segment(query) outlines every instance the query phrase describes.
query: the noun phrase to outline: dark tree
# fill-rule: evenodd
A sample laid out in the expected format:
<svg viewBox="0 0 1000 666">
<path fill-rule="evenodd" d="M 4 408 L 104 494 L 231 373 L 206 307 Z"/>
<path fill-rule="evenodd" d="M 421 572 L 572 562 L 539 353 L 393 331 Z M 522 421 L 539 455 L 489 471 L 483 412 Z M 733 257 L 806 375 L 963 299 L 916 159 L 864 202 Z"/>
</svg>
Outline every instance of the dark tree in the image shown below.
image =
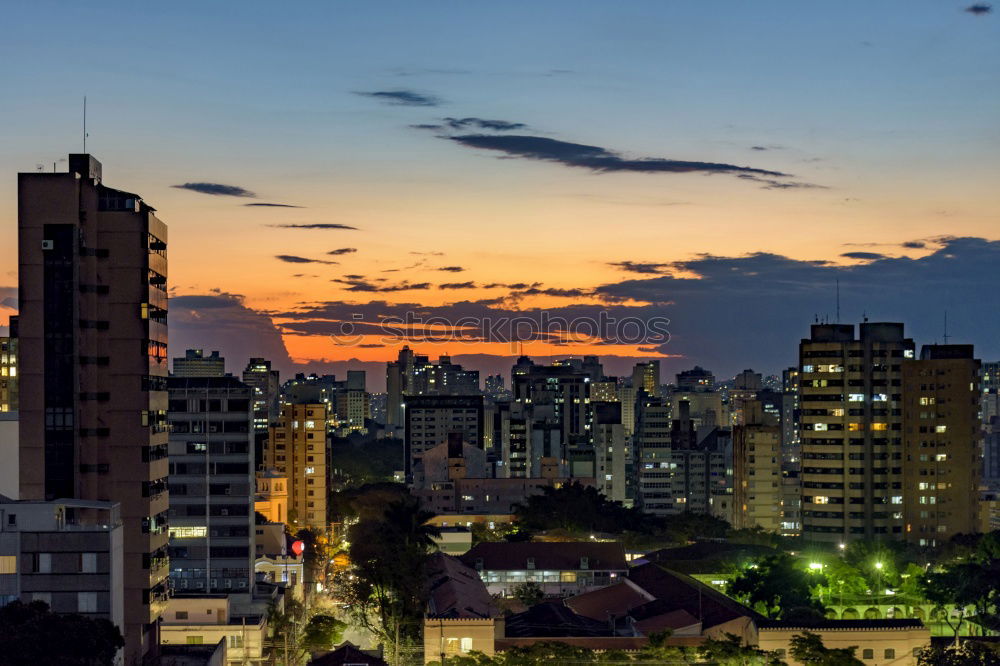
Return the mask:
<svg viewBox="0 0 1000 666">
<path fill-rule="evenodd" d="M 740 572 L 729 582 L 726 592 L 773 619 L 803 619 L 809 616 L 822 617 L 823 607 L 813 596 L 812 588 L 826 582 L 821 574 L 807 572 L 799 561 L 786 554 L 781 554 L 768 557 Z"/>
<path fill-rule="evenodd" d="M 34 601 L 26 605 L 18 600 L 0 608 L 0 662 L 5 666 L 37 666 L 41 664 L 58 664 L 62 666 L 102 666 L 112 664 L 116 654 L 124 645 L 124 640 L 118 628 L 110 621 L 103 619 L 92 619 L 76 614 L 53 614 L 44 602 Z"/>
<path fill-rule="evenodd" d="M 918 666 L 1000 666 L 1000 654 L 993 645 L 967 640 L 958 645 L 953 644 L 946 647 L 932 647 L 922 650 L 918 658 Z"/>
<path fill-rule="evenodd" d="M 806 632 L 792 637 L 789 653 L 796 660 L 807 666 L 865 666 L 864 662 L 855 657 L 856 647 L 842 648 L 828 648 L 823 645 L 822 640 L 819 636 L 810 632 Z"/>
</svg>

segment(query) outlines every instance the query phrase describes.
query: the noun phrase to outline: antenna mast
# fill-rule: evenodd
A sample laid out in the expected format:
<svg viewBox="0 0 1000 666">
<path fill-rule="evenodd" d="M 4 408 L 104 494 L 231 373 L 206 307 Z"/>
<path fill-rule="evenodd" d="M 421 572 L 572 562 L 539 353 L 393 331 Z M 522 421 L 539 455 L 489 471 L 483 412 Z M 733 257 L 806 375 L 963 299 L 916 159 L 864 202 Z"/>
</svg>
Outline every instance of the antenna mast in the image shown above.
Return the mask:
<svg viewBox="0 0 1000 666">
<path fill-rule="evenodd" d="M 83 153 L 86 154 L 87 127 L 87 98 L 88 97 L 84 96 L 83 101 Z"/>
<path fill-rule="evenodd" d="M 840 322 L 840 298 L 839 277 L 836 280 L 836 323 L 839 324 Z"/>
<path fill-rule="evenodd" d="M 947 309 L 944 312 L 944 323 L 943 340 L 945 345 L 947 345 L 950 336 L 948 334 L 948 322 Z"/>
</svg>

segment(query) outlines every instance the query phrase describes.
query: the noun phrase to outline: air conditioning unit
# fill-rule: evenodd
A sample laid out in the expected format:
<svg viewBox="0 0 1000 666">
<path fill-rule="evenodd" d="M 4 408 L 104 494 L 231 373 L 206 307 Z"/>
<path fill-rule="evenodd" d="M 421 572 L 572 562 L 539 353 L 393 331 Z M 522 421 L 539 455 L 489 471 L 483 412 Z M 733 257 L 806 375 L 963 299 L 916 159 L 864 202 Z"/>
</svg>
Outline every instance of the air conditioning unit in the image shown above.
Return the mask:
<svg viewBox="0 0 1000 666">
<path fill-rule="evenodd" d="M 54 241 L 50 240 L 43 240 L 42 243 L 42 250 L 50 250 L 54 249 Z"/>
</svg>

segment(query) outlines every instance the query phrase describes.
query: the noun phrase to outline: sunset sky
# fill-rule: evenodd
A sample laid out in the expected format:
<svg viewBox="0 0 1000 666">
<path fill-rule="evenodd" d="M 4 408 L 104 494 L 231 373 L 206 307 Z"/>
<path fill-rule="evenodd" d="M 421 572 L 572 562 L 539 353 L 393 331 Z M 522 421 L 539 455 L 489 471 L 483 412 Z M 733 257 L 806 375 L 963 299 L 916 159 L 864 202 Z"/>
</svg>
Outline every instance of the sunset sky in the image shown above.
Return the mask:
<svg viewBox="0 0 1000 666">
<path fill-rule="evenodd" d="M 662 357 L 670 373 L 698 363 L 728 377 L 746 366 L 771 373 L 795 362 L 796 345 L 816 316 L 834 318 L 839 279 L 842 321 L 903 320 L 919 344 L 941 341 L 945 310 L 952 342 L 974 342 L 985 360 L 1000 358 L 1000 16 L 979 5 L 938 0 L 895 2 L 454 2 L 337 2 L 155 3 L 136 15 L 131 3 L 15 2 L 0 21 L 0 174 L 0 323 L 16 311 L 16 172 L 67 167 L 57 160 L 82 149 L 82 98 L 88 96 L 88 151 L 102 161 L 107 185 L 139 193 L 169 226 L 172 355 L 190 346 L 221 350 L 236 373 L 250 354 L 271 356 L 283 371 L 368 367 L 394 357 L 401 341 L 388 341 L 369 325 L 384 316 L 499 317 L 545 309 L 562 317 L 668 317 L 670 341 L 626 342 L 604 335 L 568 345 L 560 336 L 525 339 L 525 353 L 546 357 L 590 353 L 619 357 L 622 367 L 638 358 Z M 476 332 L 463 342 L 410 341 L 420 352 L 450 354 L 493 371 L 517 350 L 510 341 L 487 342 Z M 345 320 L 364 335 L 350 346 L 329 339 Z"/>
</svg>

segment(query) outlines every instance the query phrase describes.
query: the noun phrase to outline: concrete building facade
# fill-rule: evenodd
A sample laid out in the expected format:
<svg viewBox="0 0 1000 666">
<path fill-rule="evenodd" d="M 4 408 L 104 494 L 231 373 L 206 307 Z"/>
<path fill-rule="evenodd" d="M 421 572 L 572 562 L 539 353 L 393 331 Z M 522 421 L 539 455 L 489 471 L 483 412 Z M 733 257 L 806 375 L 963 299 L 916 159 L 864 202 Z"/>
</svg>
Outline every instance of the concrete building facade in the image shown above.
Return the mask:
<svg viewBox="0 0 1000 666">
<path fill-rule="evenodd" d="M 268 445 L 265 450 L 264 468 L 274 470 L 288 480 L 288 515 L 285 521 L 292 527 L 316 527 L 325 528 L 327 521 L 328 452 L 326 442 L 326 405 L 322 403 L 310 404 L 296 404 L 284 403 L 281 407 L 277 423 L 270 428 Z"/>
<path fill-rule="evenodd" d="M 41 500 L 63 498 L 118 502 L 123 524 L 126 663 L 156 653 L 157 621 L 167 597 L 167 285 L 167 227 L 140 196 L 104 185 L 101 163 L 88 154 L 70 154 L 67 173 L 19 173 L 18 181 L 19 269 L 20 490 L 22 498 Z"/>
</svg>

